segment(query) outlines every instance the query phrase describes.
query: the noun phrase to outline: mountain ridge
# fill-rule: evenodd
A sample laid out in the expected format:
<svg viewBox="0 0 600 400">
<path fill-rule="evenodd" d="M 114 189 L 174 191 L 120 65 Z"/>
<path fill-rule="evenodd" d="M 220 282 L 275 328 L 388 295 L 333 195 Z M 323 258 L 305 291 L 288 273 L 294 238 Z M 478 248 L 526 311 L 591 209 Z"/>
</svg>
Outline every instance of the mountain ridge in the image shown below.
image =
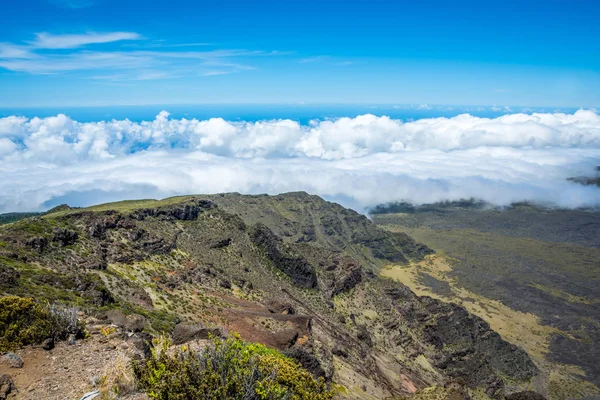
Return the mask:
<svg viewBox="0 0 600 400">
<path fill-rule="evenodd" d="M 65 209 L 0 227 L 0 290 L 5 293 L 76 304 L 88 314 L 100 315 L 119 308 L 123 313 L 143 316 L 148 322 L 144 329 L 149 333 L 171 332 L 177 324 L 204 324 L 239 333 L 246 340 L 260 342 L 290 354 L 313 373 L 344 387 L 342 398 L 383 398 L 402 396 L 432 386 L 442 387 L 452 382 L 479 396 L 497 398 L 532 387 L 531 381 L 540 371 L 522 349 L 503 340 L 484 320 L 468 313 L 464 308 L 427 297 L 418 297 L 404 285 L 376 276 L 381 267 L 388 264 L 408 265 L 434 253 L 426 246 L 417 243 L 406 234 L 384 231 L 360 214 L 299 191 L 277 196 L 247 196 L 236 194 L 185 196 L 158 201 L 148 200 L 107 204 L 83 209 Z"/>
</svg>

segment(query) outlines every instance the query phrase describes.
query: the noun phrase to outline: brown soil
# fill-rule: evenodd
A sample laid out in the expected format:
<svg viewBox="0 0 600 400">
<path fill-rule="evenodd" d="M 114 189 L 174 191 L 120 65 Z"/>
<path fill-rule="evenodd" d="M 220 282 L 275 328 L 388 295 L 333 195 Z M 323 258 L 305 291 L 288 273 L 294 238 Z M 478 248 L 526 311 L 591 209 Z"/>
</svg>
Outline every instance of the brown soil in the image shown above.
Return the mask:
<svg viewBox="0 0 600 400">
<path fill-rule="evenodd" d="M 71 346 L 65 342 L 58 343 L 54 349 L 49 351 L 44 350 L 40 347 L 28 347 L 15 352 L 24 360 L 23 368 L 11 368 L 5 364 L 0 364 L 0 374 L 10 374 L 14 380 L 18 390 L 14 398 L 22 400 L 34 400 L 44 399 L 51 400 L 80 399 L 85 393 L 100 389 L 102 378 L 107 377 L 126 366 L 132 354 L 132 346 L 118 338 L 108 338 L 101 335 L 93 335 L 89 338 L 78 342 Z M 141 400 L 148 398 L 142 394 L 133 394 L 126 398 L 130 400 Z"/>
</svg>

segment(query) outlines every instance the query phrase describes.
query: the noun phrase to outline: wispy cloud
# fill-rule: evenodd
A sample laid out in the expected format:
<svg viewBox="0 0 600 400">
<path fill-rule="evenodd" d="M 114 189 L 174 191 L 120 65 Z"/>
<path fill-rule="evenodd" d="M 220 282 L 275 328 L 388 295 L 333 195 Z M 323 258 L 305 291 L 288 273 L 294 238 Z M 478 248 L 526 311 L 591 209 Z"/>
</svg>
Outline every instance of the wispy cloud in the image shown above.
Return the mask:
<svg viewBox="0 0 600 400">
<path fill-rule="evenodd" d="M 140 35 L 134 32 L 117 32 L 101 33 L 90 32 L 83 34 L 75 34 L 55 35 L 47 33 L 37 33 L 34 41 L 28 42 L 32 47 L 42 49 L 70 49 L 92 44 L 99 44 L 108 43 L 126 40 L 138 40 L 142 38 Z"/>
<path fill-rule="evenodd" d="M 330 56 L 324 55 L 320 55 L 322 56 L 318 56 L 303 58 L 299 60 L 298 59 L 298 63 L 304 64 L 307 63 L 311 63 L 320 62 L 326 60 L 330 58 Z"/>
<path fill-rule="evenodd" d="M 214 70 L 216 71 L 207 71 L 201 74 L 203 76 L 207 77 L 212 76 L 225 75 L 233 73 L 235 71 L 225 71 L 219 70 L 221 71 Z"/>
<path fill-rule="evenodd" d="M 172 72 L 148 70 L 144 70 L 142 71 L 135 71 L 128 73 L 112 74 L 92 76 L 88 78 L 90 79 L 104 81 L 124 82 L 135 81 L 154 80 L 173 79 L 183 77 L 180 75 L 178 75 Z"/>
<path fill-rule="evenodd" d="M 349 60 L 338 60 L 331 56 L 327 55 L 320 55 L 318 56 L 302 58 L 297 61 L 300 64 L 323 63 L 327 63 L 331 65 L 344 66 L 348 66 L 354 64 L 354 62 Z"/>
<path fill-rule="evenodd" d="M 126 41 L 135 41 L 140 44 L 146 41 L 140 34 L 133 32 L 111 32 L 103 33 L 89 32 L 81 34 L 63 34 L 37 33 L 35 39 L 24 44 L 8 43 L 0 43 L 0 69 L 16 72 L 23 72 L 33 74 L 53 74 L 81 72 L 78 76 L 95 80 L 108 81 L 168 79 L 186 76 L 208 76 L 228 74 L 256 69 L 256 67 L 240 60 L 258 57 L 272 57 L 290 54 L 285 52 L 241 49 L 210 49 L 202 50 L 193 48 L 211 45 L 202 42 L 174 44 L 155 43 L 141 48 L 130 47 Z M 111 50 L 96 50 L 94 46 L 111 43 Z"/>
<path fill-rule="evenodd" d="M 27 48 L 22 46 L 14 45 L 10 43 L 0 43 L 0 59 L 29 59 L 39 57 L 33 53 Z"/>
</svg>

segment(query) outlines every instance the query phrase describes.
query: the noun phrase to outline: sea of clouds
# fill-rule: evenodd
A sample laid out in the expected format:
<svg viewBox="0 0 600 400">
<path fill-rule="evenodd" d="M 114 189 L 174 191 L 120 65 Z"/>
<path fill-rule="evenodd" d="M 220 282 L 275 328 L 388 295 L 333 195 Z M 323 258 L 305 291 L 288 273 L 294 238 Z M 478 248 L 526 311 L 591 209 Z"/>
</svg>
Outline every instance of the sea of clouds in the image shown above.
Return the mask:
<svg viewBox="0 0 600 400">
<path fill-rule="evenodd" d="M 227 192 L 256 193 L 276 193 L 303 190 L 360 210 L 389 201 L 424 203 L 465 198 L 478 198 L 497 205 L 506 205 L 516 201 L 530 201 L 550 206 L 571 207 L 596 207 L 600 205 L 600 188 L 570 183 L 567 178 L 575 176 L 593 176 L 595 167 L 600 163 L 600 115 L 592 110 L 581 110 L 572 114 L 554 113 L 513 114 L 495 118 L 481 118 L 465 114 L 450 118 L 430 118 L 407 122 L 368 114 L 353 118 L 313 121 L 306 125 L 285 119 L 251 122 L 231 122 L 218 118 L 206 120 L 170 119 L 167 111 L 160 112 L 153 121 L 139 122 L 120 120 L 79 123 L 64 115 L 46 118 L 7 117 L 0 119 L 0 212 L 43 210 L 60 203 L 80 206 L 129 198 L 160 198 L 178 194 Z"/>
</svg>

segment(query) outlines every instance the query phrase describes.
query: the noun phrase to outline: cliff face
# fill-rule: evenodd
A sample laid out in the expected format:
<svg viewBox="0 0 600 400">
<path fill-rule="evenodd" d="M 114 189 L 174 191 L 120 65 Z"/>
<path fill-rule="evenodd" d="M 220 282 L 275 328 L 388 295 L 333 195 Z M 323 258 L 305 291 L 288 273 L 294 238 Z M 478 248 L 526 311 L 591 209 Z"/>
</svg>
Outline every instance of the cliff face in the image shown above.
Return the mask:
<svg viewBox="0 0 600 400">
<path fill-rule="evenodd" d="M 381 398 L 404 395 L 429 386 L 457 385 L 497 399 L 525 387 L 538 370 L 523 350 L 506 342 L 481 319 L 468 313 L 462 307 L 415 295 L 407 286 L 377 276 L 380 266 L 392 263 L 401 265 L 421 260 L 433 251 L 404 234 L 383 231 L 360 214 L 301 192 L 274 196 L 244 196 L 236 194 L 192 196 L 155 201 L 124 202 L 74 210 L 63 210 L 0 227 L 0 292 L 74 303 L 91 315 L 115 308 L 147 317 L 146 332 L 171 332 L 176 324 L 211 326 L 238 333 L 246 340 L 257 341 L 286 352 L 315 374 L 339 384 L 341 398 Z"/>
</svg>

